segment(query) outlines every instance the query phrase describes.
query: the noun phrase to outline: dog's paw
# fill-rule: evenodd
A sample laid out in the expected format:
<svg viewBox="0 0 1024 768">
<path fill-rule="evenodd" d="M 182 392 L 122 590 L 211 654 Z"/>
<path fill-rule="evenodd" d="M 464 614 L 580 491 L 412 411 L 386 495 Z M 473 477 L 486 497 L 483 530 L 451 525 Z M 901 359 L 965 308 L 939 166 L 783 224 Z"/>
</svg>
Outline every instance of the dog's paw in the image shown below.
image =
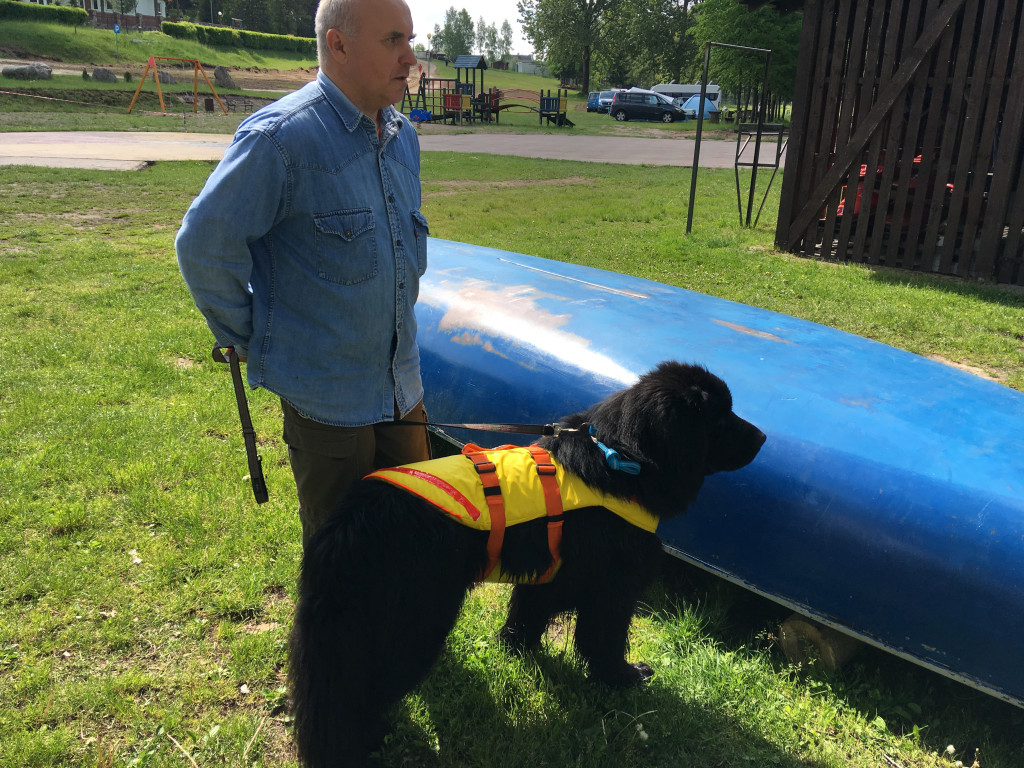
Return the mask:
<svg viewBox="0 0 1024 768">
<path fill-rule="evenodd" d="M 530 638 L 522 629 L 513 626 L 505 625 L 499 632 L 497 636 L 498 641 L 511 653 L 519 655 L 524 655 L 537 649 L 539 645 L 539 640 Z"/>
<path fill-rule="evenodd" d="M 636 687 L 646 683 L 654 674 L 654 670 L 647 664 L 640 662 L 632 664 L 623 662 L 622 664 L 610 669 L 601 669 L 597 670 L 592 668 L 590 677 L 594 680 L 616 688 L 625 688 Z"/>
</svg>

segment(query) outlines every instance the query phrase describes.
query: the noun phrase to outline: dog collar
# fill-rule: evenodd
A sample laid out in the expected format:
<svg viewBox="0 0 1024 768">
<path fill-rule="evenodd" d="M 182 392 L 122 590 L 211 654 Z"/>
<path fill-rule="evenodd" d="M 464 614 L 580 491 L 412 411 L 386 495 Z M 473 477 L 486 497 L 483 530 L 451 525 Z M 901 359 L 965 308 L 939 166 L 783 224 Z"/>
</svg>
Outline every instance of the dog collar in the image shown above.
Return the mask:
<svg viewBox="0 0 1024 768">
<path fill-rule="evenodd" d="M 626 460 L 614 449 L 608 447 L 597 439 L 597 425 L 591 424 L 589 428 L 589 434 L 592 440 L 599 449 L 604 453 L 607 464 L 613 470 L 620 471 L 634 476 L 640 473 L 641 467 L 638 462 Z"/>
</svg>

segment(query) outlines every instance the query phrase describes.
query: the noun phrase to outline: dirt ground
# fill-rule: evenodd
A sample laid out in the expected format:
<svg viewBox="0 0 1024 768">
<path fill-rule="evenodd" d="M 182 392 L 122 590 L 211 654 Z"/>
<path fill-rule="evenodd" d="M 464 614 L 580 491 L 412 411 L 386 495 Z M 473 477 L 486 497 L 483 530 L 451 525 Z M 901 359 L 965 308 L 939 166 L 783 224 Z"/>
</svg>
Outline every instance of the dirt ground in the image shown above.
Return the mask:
<svg viewBox="0 0 1024 768">
<path fill-rule="evenodd" d="M 232 67 L 228 68 L 234 82 L 242 89 L 251 90 L 291 91 L 300 87 L 316 77 L 317 67 L 312 67 L 286 71 L 252 67 L 246 68 Z M 145 69 L 145 64 L 111 63 L 102 65 L 70 63 L 33 56 L 15 46 L 2 46 L 0 50 L 0 68 L 37 62 L 41 62 L 51 67 L 54 75 L 81 75 L 83 68 L 90 72 L 98 65 L 112 70 L 120 76 L 126 71 L 132 72 L 133 78 L 141 77 Z M 201 63 L 212 81 L 215 64 Z M 161 68 L 166 68 L 174 74 L 174 62 L 161 62 Z"/>
</svg>

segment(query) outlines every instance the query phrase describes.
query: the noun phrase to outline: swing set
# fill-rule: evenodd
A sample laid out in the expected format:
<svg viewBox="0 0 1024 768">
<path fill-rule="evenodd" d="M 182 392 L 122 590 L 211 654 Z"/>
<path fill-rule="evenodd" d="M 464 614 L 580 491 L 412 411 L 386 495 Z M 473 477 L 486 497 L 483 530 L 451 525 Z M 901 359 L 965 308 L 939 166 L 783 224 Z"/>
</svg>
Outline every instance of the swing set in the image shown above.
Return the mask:
<svg viewBox="0 0 1024 768">
<path fill-rule="evenodd" d="M 155 56 L 150 56 L 128 110 L 130 114 L 132 110 L 151 69 L 156 86 L 162 114 L 167 113 L 162 93 L 159 76 L 155 62 L 157 59 L 190 63 L 193 65 L 193 111 L 198 113 L 198 78 L 201 73 L 213 96 L 226 115 L 228 110 L 220 99 L 201 64 L 198 60 Z"/>
</svg>

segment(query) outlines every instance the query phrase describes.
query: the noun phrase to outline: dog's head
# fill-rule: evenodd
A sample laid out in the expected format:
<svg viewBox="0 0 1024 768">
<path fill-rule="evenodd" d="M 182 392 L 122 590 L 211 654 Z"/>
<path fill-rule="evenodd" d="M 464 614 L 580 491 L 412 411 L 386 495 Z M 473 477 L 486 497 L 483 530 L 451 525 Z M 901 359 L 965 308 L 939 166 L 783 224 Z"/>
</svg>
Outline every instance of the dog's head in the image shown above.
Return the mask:
<svg viewBox="0 0 1024 768">
<path fill-rule="evenodd" d="M 607 398 L 579 417 L 592 433 L 591 447 L 577 437 L 575 454 L 586 447 L 590 453 L 582 463 L 581 478 L 617 495 L 632 495 L 652 513 L 662 516 L 680 513 L 693 501 L 706 476 L 721 471 L 737 470 L 754 460 L 766 436 L 756 427 L 733 413 L 731 393 L 724 382 L 701 366 L 670 362 L 665 362 L 640 378 L 636 384 Z M 634 462 L 640 470 L 634 475 L 610 468 L 605 454 L 610 450 L 616 452 L 620 462 Z"/>
</svg>

